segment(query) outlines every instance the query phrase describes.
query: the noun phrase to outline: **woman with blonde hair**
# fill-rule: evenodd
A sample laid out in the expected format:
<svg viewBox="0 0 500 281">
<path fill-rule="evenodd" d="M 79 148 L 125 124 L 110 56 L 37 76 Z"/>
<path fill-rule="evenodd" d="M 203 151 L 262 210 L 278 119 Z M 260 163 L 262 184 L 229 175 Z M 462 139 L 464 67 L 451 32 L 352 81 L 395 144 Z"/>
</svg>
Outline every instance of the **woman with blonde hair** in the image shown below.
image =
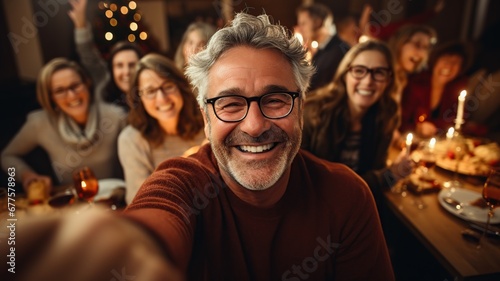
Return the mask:
<svg viewBox="0 0 500 281">
<path fill-rule="evenodd" d="M 388 44 L 394 56 L 395 70 L 394 74 L 396 89 L 394 93 L 394 97 L 398 103 L 400 102 L 403 90 L 406 86 L 409 75 L 419 72 L 426 68 L 430 52 L 433 46 L 437 41 L 436 31 L 432 27 L 425 25 L 421 25 L 409 24 L 411 25 L 406 25 L 397 30 L 389 40 Z"/>
<path fill-rule="evenodd" d="M 77 63 L 63 58 L 56 58 L 47 63 L 42 69 L 37 80 L 37 98 L 42 108 L 29 114 L 26 121 L 20 130 L 9 143 L 2 153 L 2 166 L 5 171 L 10 167 L 15 167 L 18 179 L 26 189 L 32 181 L 39 180 L 51 186 L 51 178 L 47 175 L 40 175 L 25 162 L 22 157 L 27 154 L 38 146 L 42 147 L 48 154 L 54 172 L 57 177 L 57 184 L 67 184 L 72 183 L 72 174 L 74 170 L 84 166 L 90 167 L 95 173 L 98 179 L 107 178 L 116 178 L 122 176 L 117 154 L 117 138 L 120 131 L 125 126 L 126 116 L 122 109 L 114 105 L 97 102 L 94 96 L 93 86 L 89 77 Z"/>
<path fill-rule="evenodd" d="M 213 34 L 216 32 L 216 28 L 210 24 L 202 22 L 195 22 L 190 24 L 184 33 L 180 43 L 176 51 L 174 58 L 175 63 L 178 68 L 183 72 L 185 67 L 186 67 L 190 57 L 198 52 L 204 48 Z"/>
<path fill-rule="evenodd" d="M 126 201 L 130 203 L 145 179 L 154 171 L 158 164 L 169 158 L 183 156 L 187 150 L 196 151 L 190 148 L 199 146 L 205 139 L 202 116 L 197 102 L 190 85 L 182 73 L 169 58 L 156 54 L 148 54 L 141 59 L 136 66 L 136 70 L 131 80 L 131 90 L 127 95 L 129 105 L 131 109 L 129 113 L 129 124 L 119 136 L 118 144 L 120 161 L 124 170 L 127 190 Z"/>
</svg>

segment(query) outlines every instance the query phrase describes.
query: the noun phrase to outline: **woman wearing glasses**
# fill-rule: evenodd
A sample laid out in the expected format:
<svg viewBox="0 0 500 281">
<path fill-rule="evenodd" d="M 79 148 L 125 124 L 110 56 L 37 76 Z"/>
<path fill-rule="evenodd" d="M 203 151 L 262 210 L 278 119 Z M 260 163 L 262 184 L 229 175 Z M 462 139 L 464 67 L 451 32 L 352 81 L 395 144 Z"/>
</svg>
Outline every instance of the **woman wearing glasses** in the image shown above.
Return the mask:
<svg viewBox="0 0 500 281">
<path fill-rule="evenodd" d="M 37 98 L 42 108 L 29 114 L 25 123 L 17 134 L 2 152 L 2 166 L 4 170 L 14 166 L 19 180 L 26 189 L 32 181 L 38 180 L 44 182 L 47 186 L 51 186 L 51 178 L 47 175 L 38 174 L 21 158 L 39 146 L 47 152 L 54 172 L 57 177 L 57 184 L 67 184 L 72 183 L 72 174 L 74 170 L 83 166 L 89 166 L 95 173 L 97 178 L 116 178 L 122 176 L 117 154 L 117 136 L 126 124 L 126 115 L 122 109 L 114 105 L 96 102 L 93 93 L 93 89 L 90 78 L 77 63 L 63 58 L 56 58 L 47 63 L 40 72 L 37 83 Z"/>
<path fill-rule="evenodd" d="M 332 83 L 311 93 L 306 102 L 304 113 L 304 126 L 302 147 L 319 157 L 330 161 L 344 163 L 360 175 L 369 185 L 377 201 L 380 199 L 382 189 L 389 187 L 399 179 L 408 175 L 411 170 L 411 162 L 402 152 L 390 167 L 386 167 L 386 159 L 393 132 L 399 124 L 398 107 L 392 96 L 394 88 L 393 63 L 391 53 L 385 43 L 377 41 L 366 41 L 355 46 L 347 52 L 340 64 Z"/>
<path fill-rule="evenodd" d="M 124 170 L 127 189 L 126 200 L 129 204 L 146 178 L 154 171 L 158 164 L 169 158 L 185 155 L 187 151 L 193 152 L 205 139 L 203 128 L 203 120 L 195 97 L 188 82 L 182 73 L 171 60 L 157 54 L 148 54 L 141 59 L 136 66 L 136 70 L 131 80 L 131 90 L 128 94 L 127 100 L 131 109 L 129 113 L 129 124 L 119 136 L 118 144 L 120 161 Z"/>
</svg>

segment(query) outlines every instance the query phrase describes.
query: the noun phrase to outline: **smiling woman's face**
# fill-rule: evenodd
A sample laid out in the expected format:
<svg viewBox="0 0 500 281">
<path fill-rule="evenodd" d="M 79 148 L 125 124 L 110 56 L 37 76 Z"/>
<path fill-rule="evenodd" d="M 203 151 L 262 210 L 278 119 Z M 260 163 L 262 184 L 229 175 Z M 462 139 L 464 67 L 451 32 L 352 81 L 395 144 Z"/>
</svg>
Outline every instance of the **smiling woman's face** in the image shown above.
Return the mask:
<svg viewBox="0 0 500 281">
<path fill-rule="evenodd" d="M 88 109 L 90 101 L 90 95 L 89 90 L 76 71 L 70 68 L 66 68 L 54 72 L 51 78 L 51 96 L 57 107 L 63 112 L 79 124 L 83 125 L 87 122 Z"/>
<path fill-rule="evenodd" d="M 444 84 L 448 83 L 457 77 L 461 70 L 463 59 L 460 55 L 446 54 L 448 55 L 443 55 L 438 58 L 433 68 L 433 78 Z"/>
<path fill-rule="evenodd" d="M 405 72 L 412 73 L 416 71 L 422 64 L 427 62 L 431 46 L 431 38 L 429 35 L 422 32 L 416 32 L 406 43 L 402 45 L 399 60 L 398 58 L 399 63 Z"/>
<path fill-rule="evenodd" d="M 123 50 L 115 54 L 112 61 L 112 70 L 113 78 L 117 86 L 121 91 L 125 93 L 131 88 L 129 83 L 132 72 L 139 60 L 139 58 L 136 52 L 132 50 Z"/>
<path fill-rule="evenodd" d="M 353 77 L 353 75 L 349 72 L 345 74 L 345 80 L 347 92 L 348 95 L 350 108 L 354 109 L 358 112 L 364 112 L 380 99 L 387 87 L 389 80 L 385 81 L 380 81 L 373 79 L 373 73 L 368 73 L 361 79 Z M 370 69 L 383 68 L 388 68 L 389 66 L 385 57 L 381 52 L 374 50 L 367 50 L 358 54 L 355 59 L 351 62 L 351 66 L 363 66 Z"/>
</svg>

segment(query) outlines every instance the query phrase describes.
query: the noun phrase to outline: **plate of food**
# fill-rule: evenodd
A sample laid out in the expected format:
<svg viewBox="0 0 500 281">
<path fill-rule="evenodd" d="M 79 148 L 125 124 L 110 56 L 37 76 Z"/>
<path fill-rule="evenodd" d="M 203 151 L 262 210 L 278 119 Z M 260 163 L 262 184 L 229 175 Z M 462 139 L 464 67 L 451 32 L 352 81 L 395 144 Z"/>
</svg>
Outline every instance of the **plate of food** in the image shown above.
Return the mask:
<svg viewBox="0 0 500 281">
<path fill-rule="evenodd" d="M 482 198 L 481 193 L 461 188 L 452 188 L 450 189 L 442 189 L 438 195 L 438 201 L 443 208 L 454 215 L 462 219 L 469 221 L 486 223 L 488 212 L 488 208 L 485 201 Z M 495 224 L 500 223 L 500 208 L 494 208 L 494 214 L 491 218 L 490 223 Z"/>
<path fill-rule="evenodd" d="M 500 148 L 497 143 L 491 143 L 475 145 L 472 140 L 467 140 L 464 146 L 457 152 L 456 146 L 449 142 L 446 147 L 447 141 L 441 141 L 438 155 L 436 161 L 436 166 L 449 171 L 456 171 L 461 174 L 472 176 L 477 176 L 486 177 L 491 169 L 491 168 L 499 165 L 500 161 Z"/>
</svg>

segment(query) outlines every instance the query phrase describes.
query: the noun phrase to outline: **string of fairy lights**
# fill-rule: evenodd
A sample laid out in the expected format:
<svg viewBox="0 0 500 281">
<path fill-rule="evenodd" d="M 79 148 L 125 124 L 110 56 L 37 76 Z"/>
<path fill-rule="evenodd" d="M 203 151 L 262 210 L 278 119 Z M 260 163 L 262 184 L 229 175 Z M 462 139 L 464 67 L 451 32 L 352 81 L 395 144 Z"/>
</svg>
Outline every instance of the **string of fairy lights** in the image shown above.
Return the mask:
<svg viewBox="0 0 500 281">
<path fill-rule="evenodd" d="M 117 1 L 100 1 L 98 4 L 99 9 L 104 12 L 105 17 L 109 20 L 104 36 L 105 40 L 110 41 L 114 40 L 117 32 L 118 32 L 117 27 L 127 24 L 128 26 L 127 39 L 130 43 L 139 40 L 145 41 L 148 37 L 148 32 L 139 30 L 139 23 L 142 19 L 142 15 L 138 10 L 137 3 L 134 1 Z M 116 2 L 123 2 L 126 4 L 121 4 Z M 123 33 L 123 30 L 119 31 Z"/>
</svg>

